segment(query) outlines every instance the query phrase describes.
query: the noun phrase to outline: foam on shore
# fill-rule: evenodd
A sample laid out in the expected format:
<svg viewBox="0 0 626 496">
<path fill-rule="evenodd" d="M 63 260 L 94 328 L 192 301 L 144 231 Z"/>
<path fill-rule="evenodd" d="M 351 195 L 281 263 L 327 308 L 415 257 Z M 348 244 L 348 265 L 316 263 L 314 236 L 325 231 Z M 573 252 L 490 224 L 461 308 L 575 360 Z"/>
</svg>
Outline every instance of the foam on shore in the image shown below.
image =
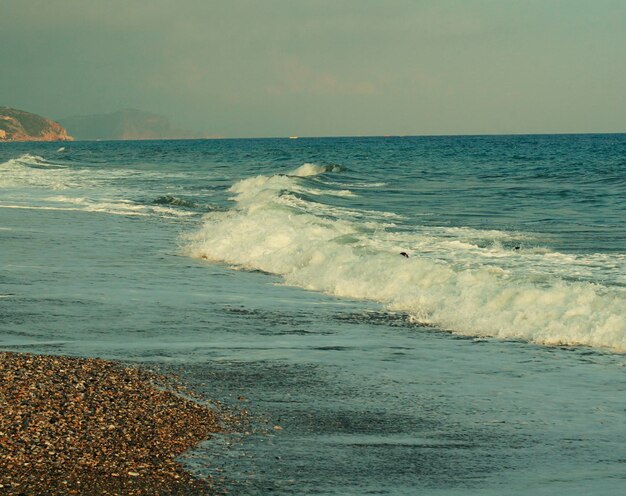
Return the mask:
<svg viewBox="0 0 626 496">
<path fill-rule="evenodd" d="M 393 219 L 385 219 L 383 213 L 354 212 L 312 200 L 309 191 L 323 186 L 307 183 L 316 171 L 318 175 L 335 171 L 320 167 L 314 170 L 305 163 L 307 174 L 260 176 L 239 181 L 231 187 L 236 205 L 231 211 L 208 213 L 201 229 L 188 237 L 185 251 L 188 255 L 231 264 L 238 268 L 261 270 L 283 276 L 286 284 L 343 297 L 378 301 L 390 310 L 405 312 L 417 323 L 436 326 L 459 334 L 523 340 L 553 345 L 583 345 L 626 351 L 626 278 L 623 260 L 606 259 L 609 255 L 576 256 L 553 252 L 538 245 L 529 234 L 454 228 L 416 228 L 410 232 L 393 229 Z M 599 282 L 605 267 L 613 263 L 614 279 L 609 284 Z M 519 240 L 526 241 L 529 249 L 514 249 Z M 398 256 L 401 251 L 410 252 L 410 259 Z"/>
</svg>

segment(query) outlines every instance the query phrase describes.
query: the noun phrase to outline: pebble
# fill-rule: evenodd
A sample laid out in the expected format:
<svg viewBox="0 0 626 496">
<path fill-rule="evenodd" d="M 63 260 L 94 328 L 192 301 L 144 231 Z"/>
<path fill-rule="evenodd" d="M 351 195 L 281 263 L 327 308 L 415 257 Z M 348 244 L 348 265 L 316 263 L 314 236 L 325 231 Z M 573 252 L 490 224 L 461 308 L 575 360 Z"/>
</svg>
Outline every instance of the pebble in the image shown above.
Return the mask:
<svg viewBox="0 0 626 496">
<path fill-rule="evenodd" d="M 217 490 L 211 479 L 194 478 L 174 458 L 220 430 L 219 420 L 214 411 L 167 388 L 167 379 L 142 369 L 103 360 L 0 352 L 0 480 L 1 494 L 56 495 L 72 494 L 91 495 L 194 495 L 215 494 Z"/>
</svg>

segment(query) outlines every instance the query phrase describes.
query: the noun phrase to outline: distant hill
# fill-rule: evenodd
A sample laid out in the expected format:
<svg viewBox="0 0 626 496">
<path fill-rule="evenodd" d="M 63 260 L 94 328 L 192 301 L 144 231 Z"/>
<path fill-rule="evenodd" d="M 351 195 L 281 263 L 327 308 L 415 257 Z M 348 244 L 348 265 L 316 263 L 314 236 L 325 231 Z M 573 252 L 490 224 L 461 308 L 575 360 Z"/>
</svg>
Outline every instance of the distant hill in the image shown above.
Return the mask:
<svg viewBox="0 0 626 496">
<path fill-rule="evenodd" d="M 203 138 L 201 133 L 176 129 L 172 127 L 167 117 L 134 109 L 125 109 L 113 113 L 77 116 L 60 119 L 61 123 L 79 140 L 129 140 Z"/>
<path fill-rule="evenodd" d="M 0 142 L 13 141 L 70 141 L 74 138 L 68 135 L 66 129 L 56 122 L 36 114 L 8 107 L 0 106 Z"/>
</svg>

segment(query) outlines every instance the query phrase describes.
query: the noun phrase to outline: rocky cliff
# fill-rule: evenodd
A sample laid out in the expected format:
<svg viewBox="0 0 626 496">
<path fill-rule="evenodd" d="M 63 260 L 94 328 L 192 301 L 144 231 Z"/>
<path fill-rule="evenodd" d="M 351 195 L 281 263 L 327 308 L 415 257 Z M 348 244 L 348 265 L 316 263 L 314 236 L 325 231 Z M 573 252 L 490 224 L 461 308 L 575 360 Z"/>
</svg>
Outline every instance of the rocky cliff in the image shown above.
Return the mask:
<svg viewBox="0 0 626 496">
<path fill-rule="evenodd" d="M 181 130 L 172 127 L 167 117 L 134 109 L 127 109 L 110 113 L 69 117 L 59 120 L 78 140 L 129 140 L 162 139 L 197 138 L 203 137 L 201 133 Z"/>
<path fill-rule="evenodd" d="M 0 142 L 5 141 L 70 141 L 74 138 L 68 135 L 66 129 L 56 122 L 33 113 L 7 107 L 0 106 Z"/>
</svg>

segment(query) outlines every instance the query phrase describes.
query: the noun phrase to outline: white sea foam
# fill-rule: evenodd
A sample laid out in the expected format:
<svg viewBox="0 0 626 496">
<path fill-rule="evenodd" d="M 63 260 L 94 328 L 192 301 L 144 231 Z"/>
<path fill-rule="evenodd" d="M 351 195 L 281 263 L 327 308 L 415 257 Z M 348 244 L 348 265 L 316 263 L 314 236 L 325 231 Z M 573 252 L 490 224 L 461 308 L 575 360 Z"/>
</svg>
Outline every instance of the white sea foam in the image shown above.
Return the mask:
<svg viewBox="0 0 626 496">
<path fill-rule="evenodd" d="M 42 166 L 48 166 L 53 165 L 46 161 L 43 157 L 26 153 L 15 159 L 11 159 L 21 164 L 27 165 Z"/>
<path fill-rule="evenodd" d="M 126 180 L 138 177 L 145 180 L 163 180 L 166 173 L 169 179 L 174 180 L 186 177 L 183 173 L 172 173 L 139 171 L 127 168 L 94 167 L 90 164 L 75 164 L 71 167 L 61 161 L 53 162 L 36 155 L 24 154 L 16 158 L 0 163 L 0 187 L 33 187 L 57 190 L 85 188 L 90 189 L 105 189 L 110 190 Z"/>
<path fill-rule="evenodd" d="M 336 165 L 322 165 L 310 163 L 305 163 L 289 174 L 289 175 L 301 177 L 306 177 L 317 176 L 325 173 L 332 172 L 339 172 L 342 170 L 340 166 Z"/>
<path fill-rule="evenodd" d="M 337 185 L 350 188 L 359 189 L 375 189 L 387 186 L 387 183 L 383 182 L 365 182 L 347 183 L 343 183 L 330 181 L 326 181 L 326 184 L 331 185 Z"/>
<path fill-rule="evenodd" d="M 25 186 L 44 187 L 57 190 L 64 189 L 74 186 L 72 183 L 73 176 L 64 165 L 52 163 L 37 155 L 24 154 L 16 158 L 0 163 L 0 187 L 6 188 L 20 186 Z"/>
<path fill-rule="evenodd" d="M 305 193 L 309 195 L 318 196 L 326 195 L 331 196 L 346 197 L 355 196 L 350 190 L 334 190 L 322 191 L 321 189 L 303 185 L 294 180 L 289 176 L 285 175 L 265 176 L 261 175 L 240 181 L 231 187 L 229 191 L 237 194 L 237 201 L 242 204 L 263 203 L 262 196 L 268 200 L 284 192 L 297 193 Z M 306 176 L 300 176 L 293 174 L 293 176 L 302 177 Z"/>
<path fill-rule="evenodd" d="M 46 198 L 47 201 L 57 203 L 74 205 L 78 208 L 72 210 L 81 210 L 89 212 L 96 212 L 117 215 L 142 216 L 147 216 L 158 215 L 166 217 L 185 217 L 197 215 L 196 213 L 158 205 L 147 205 L 123 199 L 101 198 L 97 200 L 81 197 L 70 197 L 60 195 Z"/>
<path fill-rule="evenodd" d="M 28 154 L 0 163 L 0 188 L 5 188 L 4 197 L 0 203 L 0 208 L 70 211 L 82 211 L 115 215 L 138 216 L 187 217 L 197 215 L 196 213 L 166 205 L 144 204 L 127 199 L 130 192 L 119 186 L 124 180 L 140 174 L 143 179 L 162 178 L 162 174 L 138 172 L 133 170 L 101 169 L 90 167 L 71 167 L 49 161 L 40 156 Z M 48 196 L 50 191 L 57 191 L 64 194 Z M 11 196 L 11 188 L 16 188 Z"/>
<path fill-rule="evenodd" d="M 517 250 L 503 247 L 507 243 L 533 239 L 532 235 L 456 228 L 415 228 L 414 232 L 394 232 L 374 217 L 368 221 L 343 215 L 335 208 L 304 201 L 294 202 L 292 192 L 307 190 L 296 178 L 284 176 L 261 176 L 237 182 L 231 189 L 238 207 L 226 212 L 214 212 L 207 215 L 202 229 L 188 237 L 186 254 L 249 269 L 258 269 L 283 276 L 285 283 L 338 296 L 378 301 L 390 310 L 408 313 L 415 322 L 436 326 L 460 334 L 525 340 L 544 344 L 585 345 L 626 351 L 626 290 L 618 284 L 604 285 L 590 266 L 591 257 L 565 255 L 544 250 Z M 616 273 L 624 274 L 625 261 L 618 257 L 611 259 Z M 596 263 L 606 270 L 608 255 L 599 255 Z M 591 270 L 588 281 L 578 273 L 581 268 Z M 399 256 L 400 251 L 410 251 L 410 259 Z"/>
<path fill-rule="evenodd" d="M 0 208 L 11 209 L 59 211 L 71 211 L 80 212 L 99 213 L 111 215 L 132 216 L 146 217 L 157 216 L 165 218 L 176 218 L 191 217 L 197 215 L 193 212 L 185 211 L 167 207 L 142 205 L 131 201 L 123 200 L 96 201 L 84 198 L 67 198 L 63 200 L 58 199 L 52 203 L 57 204 L 41 205 L 15 204 L 0 202 Z M 72 205 L 73 206 L 63 206 L 64 203 Z"/>
</svg>

